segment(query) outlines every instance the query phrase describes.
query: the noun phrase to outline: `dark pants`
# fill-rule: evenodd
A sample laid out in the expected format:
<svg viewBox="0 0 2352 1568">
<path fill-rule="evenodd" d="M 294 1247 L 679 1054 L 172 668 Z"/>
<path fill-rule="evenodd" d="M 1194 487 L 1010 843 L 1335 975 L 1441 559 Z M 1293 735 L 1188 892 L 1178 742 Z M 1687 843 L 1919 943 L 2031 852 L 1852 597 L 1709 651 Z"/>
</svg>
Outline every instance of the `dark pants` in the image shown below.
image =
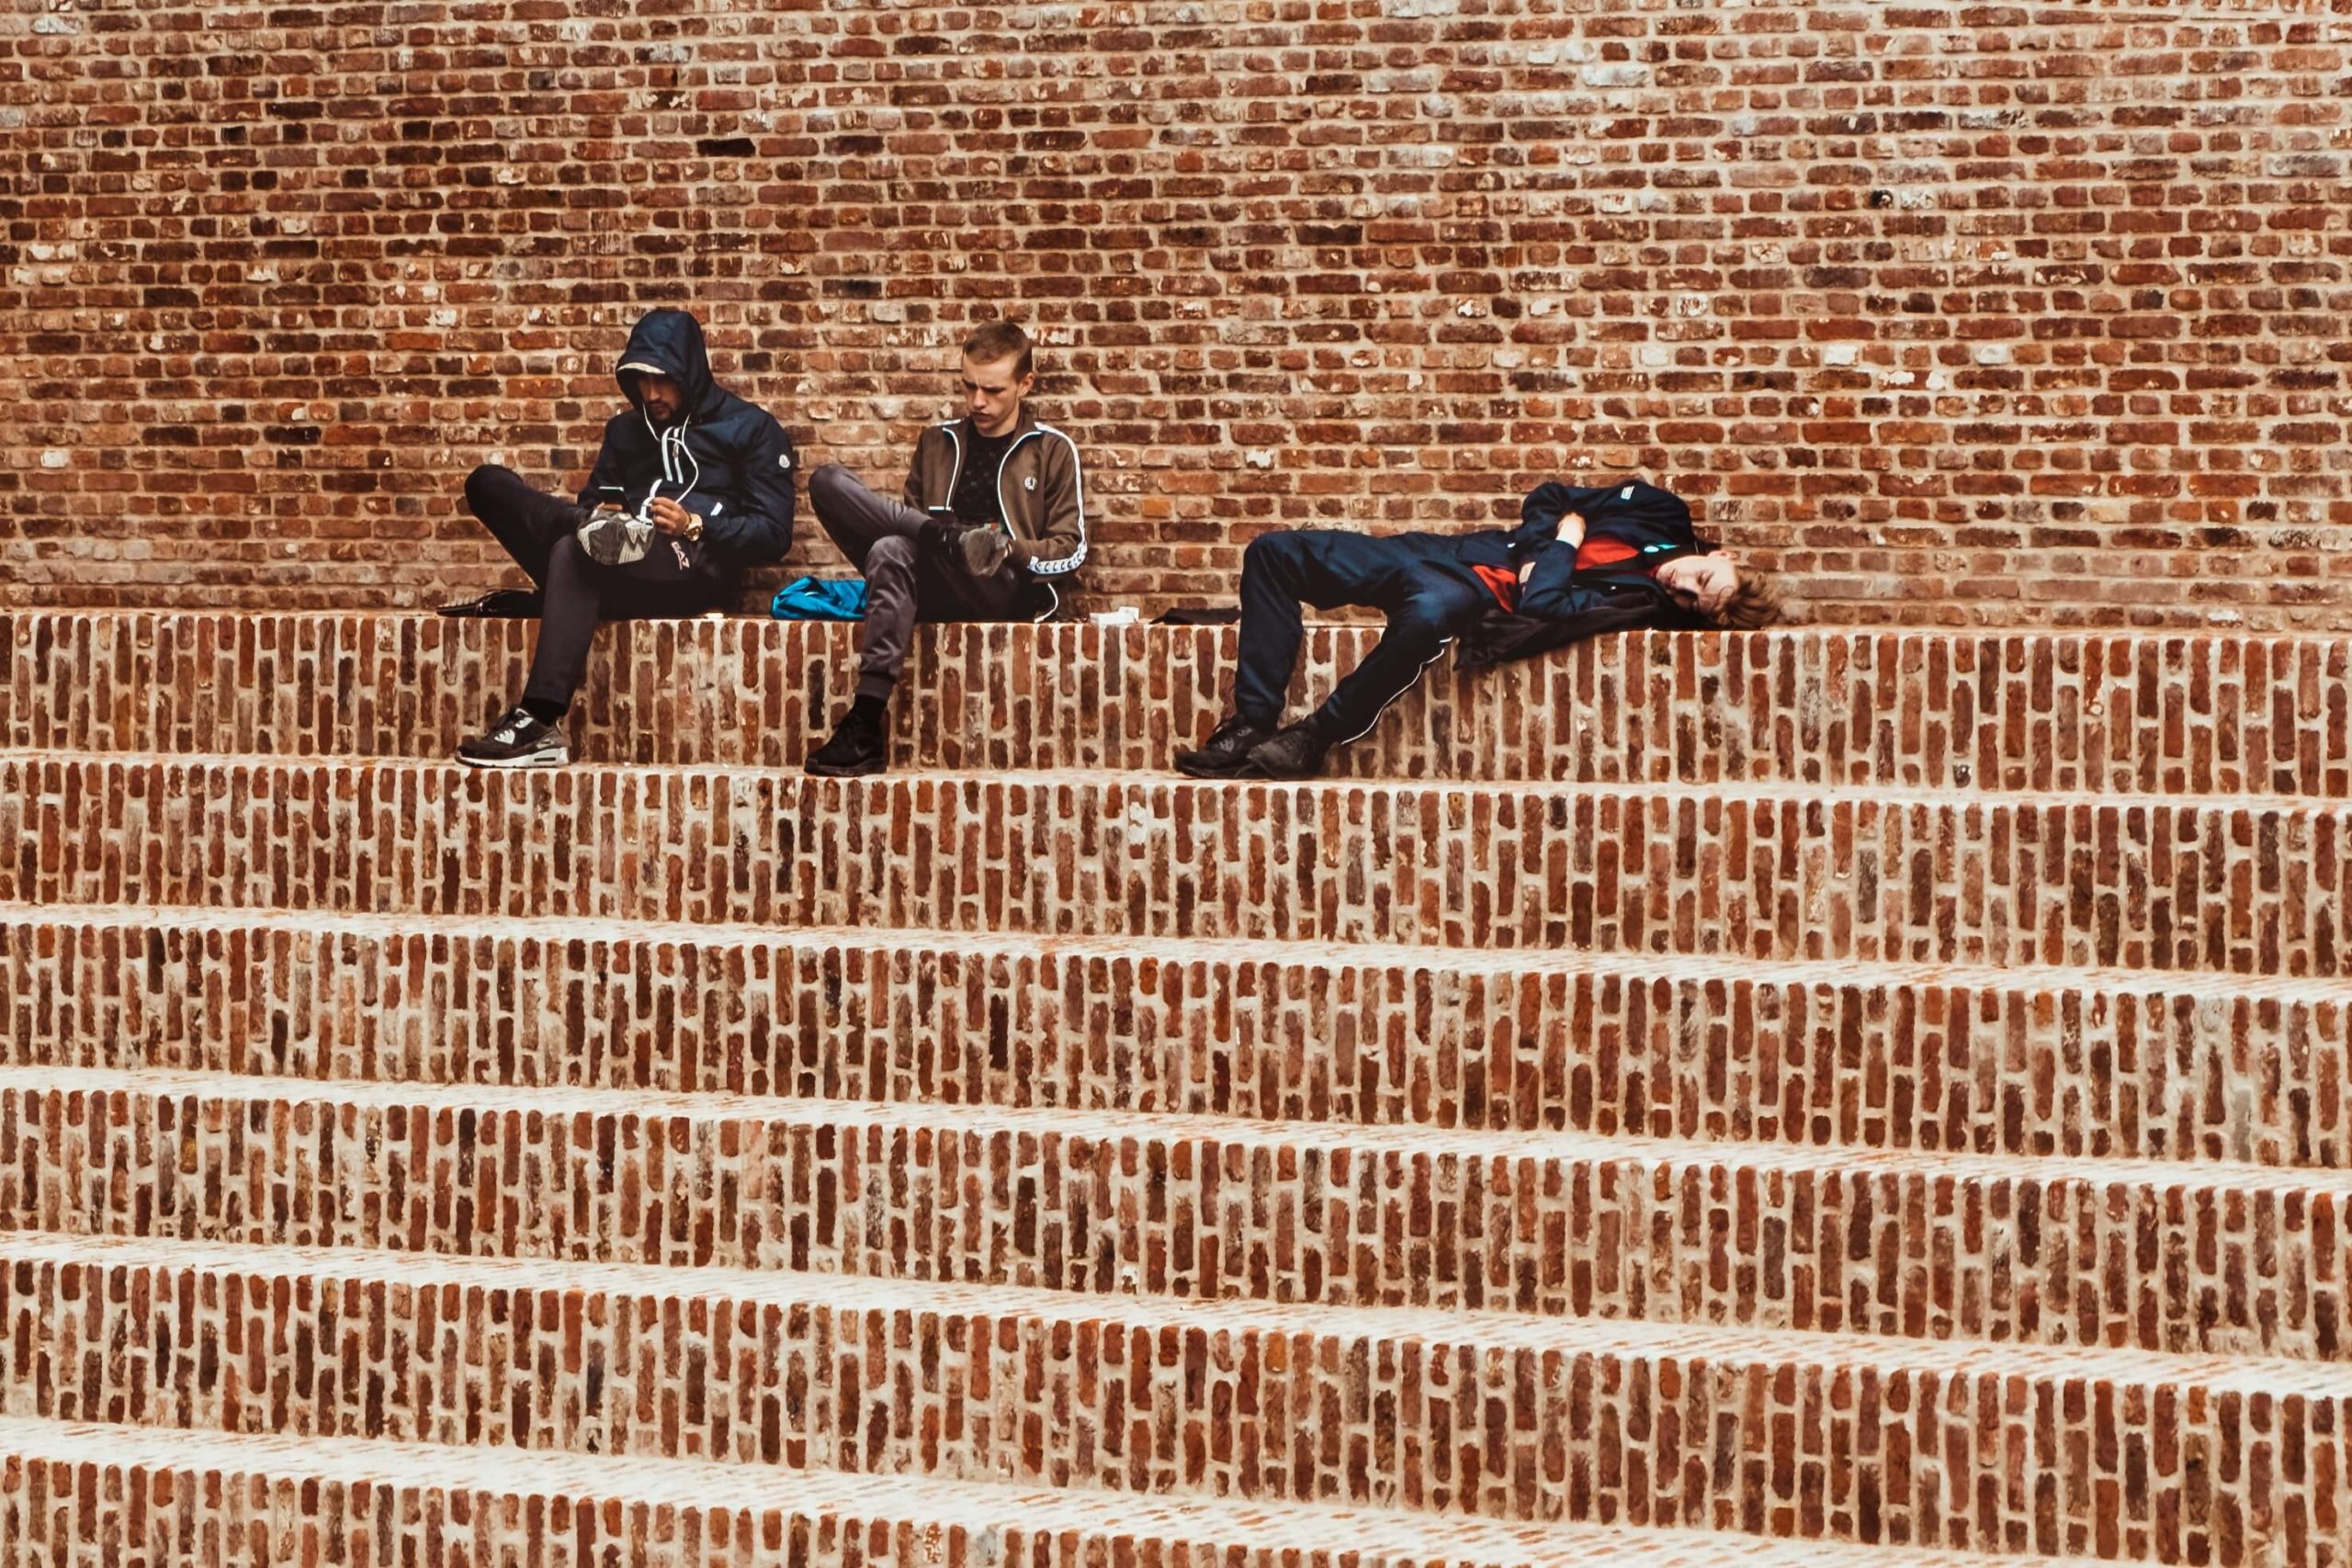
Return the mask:
<svg viewBox="0 0 2352 1568">
<path fill-rule="evenodd" d="M 1240 588 L 1241 615 L 1234 705 L 1237 715 L 1263 728 L 1279 725 L 1303 635 L 1302 601 L 1322 610 L 1351 605 L 1377 608 L 1387 614 L 1386 631 L 1370 653 L 1342 680 L 1309 720 L 1319 739 L 1335 744 L 1368 732 L 1385 707 L 1412 686 L 1453 637 L 1497 605 L 1492 594 L 1439 561 L 1451 554 L 1453 542 L 1430 534 L 1377 537 L 1339 531 L 1283 531 L 1258 536 L 1245 552 Z"/>
<path fill-rule="evenodd" d="M 523 699 L 567 707 L 583 674 L 586 658 L 599 619 L 672 618 L 696 615 L 723 602 L 729 588 L 697 570 L 695 547 L 658 534 L 644 557 L 622 566 L 600 567 L 581 548 L 574 533 L 587 513 L 577 503 L 537 491 L 509 468 L 486 464 L 470 473 L 464 486 L 469 507 L 542 591 L 544 600 L 538 640 Z"/>
<path fill-rule="evenodd" d="M 1024 587 L 1019 570 L 1008 564 L 989 579 L 975 579 L 958 564 L 924 557 L 918 549 L 918 536 L 927 514 L 873 491 L 841 465 L 828 464 L 814 470 L 809 477 L 809 500 L 822 528 L 867 581 L 866 610 L 860 634 L 861 659 L 856 694 L 887 700 L 902 671 L 917 621 L 997 621 L 1017 618 Z"/>
</svg>

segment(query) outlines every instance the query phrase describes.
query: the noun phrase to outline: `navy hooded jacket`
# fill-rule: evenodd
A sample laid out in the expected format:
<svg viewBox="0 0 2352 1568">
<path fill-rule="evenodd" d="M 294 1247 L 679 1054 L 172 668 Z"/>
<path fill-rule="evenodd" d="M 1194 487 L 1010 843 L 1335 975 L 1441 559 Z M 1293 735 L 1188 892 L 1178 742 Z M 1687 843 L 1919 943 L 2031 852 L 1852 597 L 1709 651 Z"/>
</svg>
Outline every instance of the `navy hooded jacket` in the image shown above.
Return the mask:
<svg viewBox="0 0 2352 1568">
<path fill-rule="evenodd" d="M 704 570 L 719 578 L 784 557 L 791 543 L 797 461 L 791 439 L 769 413 L 716 385 L 711 377 L 702 330 L 695 316 L 678 309 L 657 309 L 639 321 L 618 362 L 617 378 L 632 407 L 609 420 L 594 469 L 579 498 L 584 507 L 613 500 L 634 513 L 657 491 L 705 518 L 700 557 Z M 656 427 L 641 405 L 637 387 L 639 373 L 628 367 L 654 367 L 680 388 L 680 412 L 673 425 Z"/>
<path fill-rule="evenodd" d="M 1642 481 L 1577 489 L 1553 480 L 1537 488 L 1523 501 L 1520 528 L 1466 536 L 1463 538 L 1464 565 L 1487 565 L 1514 573 L 1532 557 L 1534 564 L 1519 592 L 1516 614 L 1491 613 L 1462 637 L 1456 661 L 1473 667 L 1532 656 L 1591 636 L 1639 626 L 1677 627 L 1705 626 L 1704 618 L 1680 607 L 1654 579 L 1657 567 L 1679 557 L 1713 553 L 1714 546 L 1695 535 L 1688 504 L 1670 491 Z M 1585 540 L 1613 539 L 1634 552 L 1621 561 L 1577 570 L 1578 547 L 1559 538 L 1558 523 L 1571 512 L 1585 518 Z"/>
</svg>

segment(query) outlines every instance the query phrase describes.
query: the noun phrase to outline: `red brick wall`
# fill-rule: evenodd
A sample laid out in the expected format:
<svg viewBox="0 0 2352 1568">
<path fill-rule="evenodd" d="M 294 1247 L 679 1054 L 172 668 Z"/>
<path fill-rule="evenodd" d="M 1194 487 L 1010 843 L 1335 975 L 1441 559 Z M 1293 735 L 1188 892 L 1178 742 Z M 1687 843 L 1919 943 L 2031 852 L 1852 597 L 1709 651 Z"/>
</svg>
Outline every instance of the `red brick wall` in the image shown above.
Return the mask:
<svg viewBox="0 0 2352 1568">
<path fill-rule="evenodd" d="M 909 433 L 948 403 L 954 343 L 972 319 L 1012 310 L 1048 343 L 1040 406 L 1088 450 L 1099 591 L 1121 596 L 1218 592 L 1250 530 L 1276 523 L 1449 526 L 1498 519 L 1535 477 L 1643 468 L 1688 491 L 1732 543 L 1792 572 L 1822 617 L 2352 626 L 2352 19 L 2343 0 L 2123 5 L 1665 4 L 1663 0 L 1240 0 L 959 8 L 776 0 L 722 15 L 673 3 L 574 8 L 533 0 L 275 7 L 6 3 L 0 62 L 0 594 L 17 601 L 411 603 L 496 571 L 456 499 L 463 470 L 488 457 L 576 479 L 615 394 L 606 371 L 628 321 L 653 303 L 690 302 L 710 324 L 722 373 L 796 431 L 805 455 L 895 477 Z"/>
</svg>

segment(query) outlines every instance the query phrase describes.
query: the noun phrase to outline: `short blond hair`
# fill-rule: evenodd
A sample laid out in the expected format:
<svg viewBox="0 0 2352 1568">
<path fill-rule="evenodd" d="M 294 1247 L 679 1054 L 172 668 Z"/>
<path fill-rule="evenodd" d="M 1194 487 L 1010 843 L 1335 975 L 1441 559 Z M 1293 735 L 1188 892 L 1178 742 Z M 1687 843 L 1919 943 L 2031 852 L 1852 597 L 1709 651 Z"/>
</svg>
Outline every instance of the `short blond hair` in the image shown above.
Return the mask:
<svg viewBox="0 0 2352 1568">
<path fill-rule="evenodd" d="M 1784 620 L 1786 612 L 1778 586 L 1770 575 L 1744 566 L 1736 566 L 1739 585 L 1710 620 L 1718 626 L 1737 630 L 1756 630 Z"/>
</svg>

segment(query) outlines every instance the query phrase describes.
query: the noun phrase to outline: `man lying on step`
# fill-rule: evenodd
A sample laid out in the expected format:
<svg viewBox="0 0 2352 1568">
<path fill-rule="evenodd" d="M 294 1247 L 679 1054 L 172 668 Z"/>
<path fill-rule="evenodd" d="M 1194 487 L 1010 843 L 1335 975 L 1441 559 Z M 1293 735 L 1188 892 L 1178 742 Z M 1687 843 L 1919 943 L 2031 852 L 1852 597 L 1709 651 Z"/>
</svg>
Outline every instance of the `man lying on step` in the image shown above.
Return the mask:
<svg viewBox="0 0 2352 1568">
<path fill-rule="evenodd" d="M 616 373 L 630 406 L 608 421 L 593 472 L 576 501 L 542 493 L 507 468 L 486 465 L 472 470 L 464 488 L 469 509 L 531 578 L 537 592 L 502 590 L 443 608 L 449 615 L 537 615 L 542 623 L 530 671 L 519 702 L 487 732 L 460 745 L 460 761 L 496 768 L 560 765 L 570 760 L 560 723 L 580 682 L 599 619 L 686 617 L 733 601 L 744 569 L 780 558 L 789 547 L 795 503 L 794 445 L 773 416 L 712 381 L 700 323 L 684 310 L 651 310 L 635 326 Z"/>
<path fill-rule="evenodd" d="M 1198 749 L 1176 755 L 1177 768 L 1194 777 L 1308 778 L 1319 773 L 1329 749 L 1363 735 L 1450 643 L 1464 638 L 1463 662 L 1477 666 L 1523 657 L 1603 632 L 1643 626 L 1758 627 L 1778 619 L 1779 601 L 1767 578 L 1741 567 L 1694 534 L 1688 504 L 1663 488 L 1638 481 L 1583 490 L 1548 482 L 1526 497 L 1517 530 L 1374 536 L 1338 531 L 1283 530 L 1256 537 L 1245 552 L 1240 587 L 1241 616 L 1232 710 Z M 1317 710 L 1285 728 L 1280 722 L 1303 635 L 1301 602 L 1324 609 L 1360 605 L 1386 612 L 1387 627 L 1376 645 Z"/>
<path fill-rule="evenodd" d="M 888 704 L 903 670 L 917 621 L 995 621 L 1045 618 L 1058 602 L 1054 587 L 1081 565 L 1087 552 L 1081 467 L 1075 443 L 1023 408 L 1035 382 L 1033 344 L 1018 324 L 1001 320 L 980 326 L 963 345 L 960 369 L 967 417 L 928 427 L 920 434 L 899 499 L 878 495 L 840 465 L 823 465 L 810 475 L 811 503 L 823 528 L 867 581 L 855 696 L 831 737 L 805 762 L 810 773 L 840 777 L 879 773 L 888 767 Z"/>
</svg>

